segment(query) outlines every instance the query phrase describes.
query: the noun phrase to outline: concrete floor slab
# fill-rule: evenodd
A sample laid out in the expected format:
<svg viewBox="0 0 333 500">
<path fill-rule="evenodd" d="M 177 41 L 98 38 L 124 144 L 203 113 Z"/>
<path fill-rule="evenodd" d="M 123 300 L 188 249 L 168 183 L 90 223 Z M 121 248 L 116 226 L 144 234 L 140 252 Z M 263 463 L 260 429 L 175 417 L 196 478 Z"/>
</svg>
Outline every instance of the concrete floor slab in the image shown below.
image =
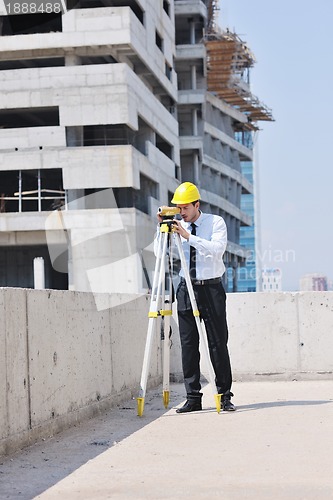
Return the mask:
<svg viewBox="0 0 333 500">
<path fill-rule="evenodd" d="M 198 499 L 207 498 L 280 500 L 333 499 L 333 381 L 316 381 L 274 382 L 241 382 L 233 384 L 234 402 L 238 408 L 234 413 L 216 412 L 210 386 L 204 388 L 203 411 L 182 415 L 176 414 L 175 407 L 182 404 L 184 396 L 183 385 L 172 385 L 170 411 L 163 411 L 159 390 L 147 394 L 144 417 L 136 417 L 136 401 L 132 400 L 122 407 L 110 411 L 105 415 L 82 424 L 79 429 L 72 429 L 32 448 L 36 451 L 22 461 L 22 455 L 27 454 L 29 449 L 8 459 L 14 468 L 29 463 L 32 468 L 35 460 L 37 470 L 30 469 L 31 475 L 54 475 L 42 485 L 35 481 L 35 491 L 28 493 L 22 488 L 16 497 L 8 488 L 4 496 L 0 493 L 0 498 L 36 498 L 44 500 L 63 499 L 177 499 L 185 498 Z M 41 454 L 50 459 L 38 470 L 38 460 Z M 8 463 L 6 458 L 0 468 L 3 474 Z M 71 472 L 64 471 L 65 460 Z M 89 446 L 91 456 L 83 451 Z M 83 460 L 78 462 L 78 452 Z"/>
</svg>

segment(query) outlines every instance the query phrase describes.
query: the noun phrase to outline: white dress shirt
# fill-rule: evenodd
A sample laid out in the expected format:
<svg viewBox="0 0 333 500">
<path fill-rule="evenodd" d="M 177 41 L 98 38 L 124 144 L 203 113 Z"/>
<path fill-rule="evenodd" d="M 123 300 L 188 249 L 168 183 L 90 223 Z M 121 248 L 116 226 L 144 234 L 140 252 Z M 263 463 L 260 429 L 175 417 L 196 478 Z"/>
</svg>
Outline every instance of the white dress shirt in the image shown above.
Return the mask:
<svg viewBox="0 0 333 500">
<path fill-rule="evenodd" d="M 181 237 L 186 262 L 189 270 L 190 245 L 196 247 L 196 280 L 203 280 L 220 277 L 225 273 L 225 267 L 223 261 L 223 255 L 226 249 L 227 243 L 227 228 L 224 219 L 218 215 L 210 214 L 206 214 L 201 212 L 199 217 L 194 223 L 196 226 L 196 235 L 191 234 L 188 240 Z M 190 234 L 192 232 L 191 223 L 182 221 L 181 224 Z M 179 274 L 181 277 L 185 277 L 182 269 Z"/>
</svg>

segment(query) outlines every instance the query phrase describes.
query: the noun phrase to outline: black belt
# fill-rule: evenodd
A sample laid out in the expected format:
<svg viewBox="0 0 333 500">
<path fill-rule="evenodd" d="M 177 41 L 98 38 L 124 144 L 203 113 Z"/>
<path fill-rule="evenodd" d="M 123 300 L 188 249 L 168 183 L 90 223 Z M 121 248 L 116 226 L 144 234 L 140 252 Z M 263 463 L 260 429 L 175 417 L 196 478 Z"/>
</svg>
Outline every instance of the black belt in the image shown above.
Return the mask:
<svg viewBox="0 0 333 500">
<path fill-rule="evenodd" d="M 191 280 L 193 286 L 202 285 L 212 285 L 216 284 L 221 283 L 221 278 L 210 278 L 212 279 L 200 280 Z M 185 283 L 186 282 L 185 278 L 181 278 L 181 281 Z"/>
</svg>

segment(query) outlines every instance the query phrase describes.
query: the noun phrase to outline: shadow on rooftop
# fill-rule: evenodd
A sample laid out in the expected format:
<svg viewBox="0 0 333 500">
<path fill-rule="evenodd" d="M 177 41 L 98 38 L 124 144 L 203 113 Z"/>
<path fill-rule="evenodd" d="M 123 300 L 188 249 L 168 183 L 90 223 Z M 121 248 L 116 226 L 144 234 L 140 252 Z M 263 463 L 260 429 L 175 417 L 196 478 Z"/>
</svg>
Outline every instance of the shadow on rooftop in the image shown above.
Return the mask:
<svg viewBox="0 0 333 500">
<path fill-rule="evenodd" d="M 137 402 L 134 398 L 108 410 L 102 412 L 97 416 L 77 424 L 66 430 L 8 456 L 0 456 L 0 499 L 25 500 L 30 500 L 46 490 L 73 472 L 87 462 L 157 419 L 167 412 L 163 405 L 161 387 L 146 392 L 144 413 L 142 417 L 137 417 Z M 170 396 L 174 404 L 179 404 L 183 399 L 177 390 L 177 384 L 170 388 Z"/>
<path fill-rule="evenodd" d="M 311 406 L 327 404 L 333 402 L 333 398 L 328 400 L 286 400 L 266 402 L 256 403 L 251 404 L 247 405 L 238 405 L 236 410 L 243 411 L 247 411 L 260 410 L 268 408 L 282 407 L 293 406 Z"/>
</svg>

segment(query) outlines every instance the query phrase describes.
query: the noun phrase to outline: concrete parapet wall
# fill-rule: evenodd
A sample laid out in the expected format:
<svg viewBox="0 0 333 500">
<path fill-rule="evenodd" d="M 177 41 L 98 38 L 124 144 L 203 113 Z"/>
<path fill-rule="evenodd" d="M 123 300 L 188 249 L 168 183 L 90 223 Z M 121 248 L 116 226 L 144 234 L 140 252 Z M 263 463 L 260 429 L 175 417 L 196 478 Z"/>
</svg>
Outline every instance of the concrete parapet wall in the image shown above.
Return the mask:
<svg viewBox="0 0 333 500">
<path fill-rule="evenodd" d="M 237 293 L 228 295 L 227 306 L 230 335 L 229 345 L 234 373 L 234 377 L 239 380 L 268 376 L 283 379 L 319 378 L 332 377 L 333 371 L 333 292 L 282 292 L 280 293 Z"/>
<path fill-rule="evenodd" d="M 2 320 L 0 326 L 0 455 L 59 431 L 86 417 L 92 416 L 101 409 L 114 405 L 138 393 L 147 328 L 147 315 L 150 303 L 146 296 L 139 296 L 114 307 L 98 310 L 93 294 L 64 291 L 2 288 L 0 292 L 0 312 Z M 158 384 L 161 380 L 160 346 L 157 341 L 153 345 L 149 384 Z"/>
<path fill-rule="evenodd" d="M 70 426 L 81 419 L 93 416 L 97 412 L 138 394 L 148 324 L 149 296 L 112 295 L 65 291 L 0 288 L 0 312 L 2 320 L 0 324 L 0 456 Z M 235 380 L 274 378 L 278 379 L 331 378 L 333 371 L 333 292 L 299 292 L 293 293 L 256 293 L 228 294 L 227 309 L 229 328 L 229 347 Z M 181 379 L 180 349 L 175 313 L 172 322 L 171 377 Z M 150 368 L 149 386 L 160 383 L 162 370 L 158 323 Z"/>
<path fill-rule="evenodd" d="M 233 293 L 227 295 L 227 312 L 229 332 L 229 349 L 234 380 L 246 380 L 275 379 L 280 380 L 333 378 L 333 292 L 282 292 L 280 293 Z M 181 348 L 176 334 L 173 342 L 174 350 L 171 362 L 171 369 L 174 379 L 179 380 L 182 376 L 181 362 L 177 351 Z M 205 367 L 203 362 L 202 370 L 205 375 Z"/>
</svg>

